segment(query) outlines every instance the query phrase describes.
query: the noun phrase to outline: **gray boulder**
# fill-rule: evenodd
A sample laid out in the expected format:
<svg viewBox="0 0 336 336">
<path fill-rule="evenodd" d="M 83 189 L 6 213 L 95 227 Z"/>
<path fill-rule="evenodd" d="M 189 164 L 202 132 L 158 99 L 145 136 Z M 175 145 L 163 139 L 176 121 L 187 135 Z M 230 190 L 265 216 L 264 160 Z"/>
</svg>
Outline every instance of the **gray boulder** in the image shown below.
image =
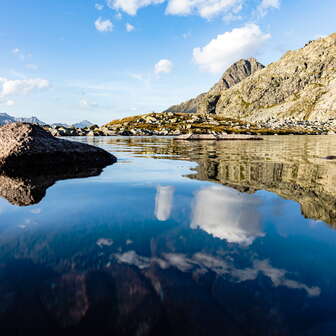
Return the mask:
<svg viewBox="0 0 336 336">
<path fill-rule="evenodd" d="M 0 171 L 6 172 L 29 171 L 53 170 L 62 167 L 66 168 L 71 167 L 94 167 L 98 168 L 107 166 L 116 162 L 115 156 L 100 148 L 78 142 L 74 142 L 56 138 L 39 126 L 25 123 L 13 123 L 0 127 Z"/>
</svg>

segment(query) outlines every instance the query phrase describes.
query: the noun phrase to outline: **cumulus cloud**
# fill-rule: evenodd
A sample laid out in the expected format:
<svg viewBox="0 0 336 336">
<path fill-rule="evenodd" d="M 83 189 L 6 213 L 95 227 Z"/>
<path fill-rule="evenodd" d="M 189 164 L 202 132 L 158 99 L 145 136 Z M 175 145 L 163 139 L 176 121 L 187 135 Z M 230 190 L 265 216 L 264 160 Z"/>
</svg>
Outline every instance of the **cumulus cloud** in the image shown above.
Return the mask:
<svg viewBox="0 0 336 336">
<path fill-rule="evenodd" d="M 257 12 L 260 16 L 264 16 L 267 14 L 268 10 L 273 8 L 274 9 L 279 9 L 280 7 L 280 0 L 262 0 L 260 4 L 257 8 Z"/>
<path fill-rule="evenodd" d="M 100 11 L 104 9 L 104 5 L 97 3 L 96 2 L 95 7 L 96 9 Z"/>
<path fill-rule="evenodd" d="M 103 32 L 111 32 L 113 29 L 113 23 L 109 20 L 103 20 L 100 16 L 95 22 L 95 26 L 98 31 Z"/>
<path fill-rule="evenodd" d="M 135 28 L 132 24 L 127 23 L 125 27 L 126 27 L 126 31 L 128 32 L 132 32 Z"/>
<path fill-rule="evenodd" d="M 138 10 L 139 9 L 150 5 L 163 3 L 166 0 L 107 0 L 108 4 L 112 9 L 119 10 L 123 11 L 130 15 L 136 15 Z"/>
<path fill-rule="evenodd" d="M 1 78 L 0 76 L 0 97 L 6 97 L 12 95 L 17 95 L 26 94 L 34 90 L 39 89 L 44 89 L 49 87 L 50 85 L 48 80 L 44 79 L 30 79 L 14 80 L 10 80 L 6 78 Z"/>
<path fill-rule="evenodd" d="M 195 63 L 199 65 L 203 70 L 215 73 L 222 72 L 233 63 L 241 58 L 245 58 L 253 56 L 257 53 L 262 46 L 271 36 L 270 34 L 263 33 L 258 25 L 254 24 L 247 24 L 240 28 L 233 29 L 232 31 L 219 35 L 205 46 L 196 48 L 193 51 L 193 56 Z"/>
<path fill-rule="evenodd" d="M 178 15 L 184 15 L 197 14 L 204 18 L 209 19 L 221 14 L 231 11 L 237 12 L 241 10 L 241 0 L 169 0 L 168 5 L 166 11 L 167 14 Z"/>
<path fill-rule="evenodd" d="M 155 65 L 155 69 L 154 70 L 157 75 L 161 73 L 169 73 L 171 72 L 173 67 L 173 63 L 170 60 L 166 59 L 162 59 Z"/>
<path fill-rule="evenodd" d="M 112 9 L 123 11 L 131 15 L 136 15 L 138 10 L 143 7 L 167 2 L 166 14 L 175 15 L 193 15 L 195 14 L 207 19 L 211 19 L 215 16 L 232 11 L 236 13 L 241 10 L 243 0 L 108 0 L 108 4 Z"/>
</svg>

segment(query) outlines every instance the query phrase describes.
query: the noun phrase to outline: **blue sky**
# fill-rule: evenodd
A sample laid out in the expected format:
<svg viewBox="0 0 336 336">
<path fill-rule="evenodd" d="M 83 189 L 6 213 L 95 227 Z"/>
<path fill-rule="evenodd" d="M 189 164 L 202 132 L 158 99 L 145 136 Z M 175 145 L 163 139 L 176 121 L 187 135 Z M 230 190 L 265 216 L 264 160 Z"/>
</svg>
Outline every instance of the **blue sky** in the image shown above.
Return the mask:
<svg viewBox="0 0 336 336">
<path fill-rule="evenodd" d="M 209 89 L 218 79 L 227 66 L 240 58 L 253 56 L 265 64 L 275 61 L 287 50 L 302 47 L 307 41 L 336 32 L 335 22 L 336 0 L 330 0 L 101 0 L 59 0 L 55 1 L 35 0 L 1 0 L 0 9 L 0 111 L 16 116 L 36 116 L 46 122 L 74 122 L 84 119 L 100 124 L 123 116 L 160 111 Z"/>
</svg>

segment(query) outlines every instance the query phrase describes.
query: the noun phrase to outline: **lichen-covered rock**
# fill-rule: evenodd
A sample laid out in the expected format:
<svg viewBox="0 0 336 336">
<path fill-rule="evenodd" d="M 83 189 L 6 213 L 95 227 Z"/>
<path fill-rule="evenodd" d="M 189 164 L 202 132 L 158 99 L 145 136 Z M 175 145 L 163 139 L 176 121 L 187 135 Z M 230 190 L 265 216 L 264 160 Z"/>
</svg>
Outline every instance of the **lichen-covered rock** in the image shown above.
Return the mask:
<svg viewBox="0 0 336 336">
<path fill-rule="evenodd" d="M 217 114 L 244 120 L 266 120 L 272 117 L 283 119 L 293 117 L 298 120 L 327 120 L 336 116 L 336 32 L 330 36 L 313 41 L 301 49 L 287 52 L 279 61 L 271 64 L 227 90 L 222 90 L 214 111 Z M 203 106 L 205 112 L 213 112 L 209 108 Z"/>
<path fill-rule="evenodd" d="M 42 170 L 47 169 L 48 171 L 62 167 L 78 166 L 91 167 L 104 167 L 115 162 L 116 158 L 111 154 L 100 148 L 78 142 L 74 142 L 56 138 L 39 126 L 25 123 L 13 123 L 0 127 L 0 171 L 17 171 Z"/>
</svg>

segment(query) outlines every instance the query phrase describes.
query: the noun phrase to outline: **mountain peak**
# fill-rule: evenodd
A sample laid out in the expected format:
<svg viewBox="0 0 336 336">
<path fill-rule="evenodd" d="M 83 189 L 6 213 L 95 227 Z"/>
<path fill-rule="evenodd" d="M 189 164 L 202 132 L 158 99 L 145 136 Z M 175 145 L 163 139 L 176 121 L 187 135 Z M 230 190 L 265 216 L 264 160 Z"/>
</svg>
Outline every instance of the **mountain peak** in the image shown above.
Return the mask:
<svg viewBox="0 0 336 336">
<path fill-rule="evenodd" d="M 163 112 L 179 112 L 186 113 L 203 112 L 199 110 L 205 97 L 209 94 L 216 96 L 221 91 L 232 87 L 251 75 L 257 71 L 265 67 L 254 58 L 249 58 L 247 59 L 241 59 L 230 66 L 224 73 L 219 81 L 212 87 L 208 93 L 204 93 L 195 98 L 180 104 L 171 107 Z"/>
</svg>

